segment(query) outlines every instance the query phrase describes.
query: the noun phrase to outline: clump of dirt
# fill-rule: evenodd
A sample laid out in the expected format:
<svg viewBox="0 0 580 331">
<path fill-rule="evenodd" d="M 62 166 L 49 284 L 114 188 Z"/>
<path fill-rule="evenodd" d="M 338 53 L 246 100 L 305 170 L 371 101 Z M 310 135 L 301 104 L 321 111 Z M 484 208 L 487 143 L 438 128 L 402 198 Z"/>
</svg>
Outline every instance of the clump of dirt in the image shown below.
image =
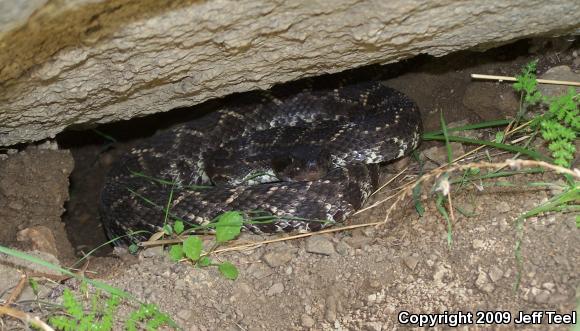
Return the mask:
<svg viewBox="0 0 580 331">
<path fill-rule="evenodd" d="M 50 252 L 60 258 L 69 260 L 75 255 L 68 241 L 64 225 L 61 221 L 61 216 L 64 212 L 64 204 L 69 198 L 68 186 L 69 182 L 69 176 L 73 169 L 74 163 L 70 152 L 65 150 L 57 150 L 41 148 L 29 148 L 21 152 L 3 156 L 0 160 L 0 228 L 0 243 L 6 245 L 27 248 L 31 240 L 37 237 L 36 243 L 44 242 L 43 247 L 51 247 Z"/>
<path fill-rule="evenodd" d="M 238 267 L 241 276 L 235 281 L 226 280 L 216 269 L 193 267 L 186 263 L 174 263 L 159 249 L 147 249 L 135 257 L 124 255 L 120 258 L 93 258 L 89 267 L 108 283 L 133 293 L 138 299 L 155 304 L 168 313 L 186 330 L 268 330 L 273 329 L 310 330 L 384 330 L 404 327 L 398 319 L 400 312 L 423 313 L 506 311 L 515 319 L 519 311 L 553 311 L 569 314 L 575 310 L 580 276 L 580 232 L 571 213 L 549 214 L 527 219 L 520 234 L 514 221 L 519 215 L 545 201 L 555 194 L 550 188 L 529 186 L 529 182 L 557 183 L 561 180 L 553 173 L 500 178 L 493 187 L 471 182 L 452 192 L 457 210 L 451 232 L 436 208 L 429 184 L 423 187 L 424 216 L 419 217 L 410 199 L 399 205 L 384 225 L 265 245 L 249 250 L 217 255 L 215 259 L 227 259 Z M 398 65 L 363 69 L 371 78 L 382 71 L 386 85 L 399 89 L 414 99 L 421 108 L 426 132 L 440 129 L 440 111 L 450 127 L 494 119 L 513 117 L 519 105 L 519 97 L 513 92 L 511 84 L 473 81 L 468 74 L 475 73 L 515 76 L 524 64 L 538 58 L 540 75 L 554 67 L 565 67 L 578 76 L 579 62 L 577 44 L 533 41 L 519 43 L 481 53 L 464 52 L 437 59 L 421 57 Z M 61 145 L 71 148 L 77 166 L 72 175 L 72 198 L 67 209 L 67 226 L 76 250 L 85 252 L 105 241 L 97 217 L 98 194 L 106 171 L 114 158 L 133 143 L 121 124 L 99 128 L 100 133 L 66 134 L 60 137 Z M 68 173 L 56 174 L 63 166 L 45 166 L 60 163 L 37 157 L 21 160 L 12 169 L 34 167 L 34 175 L 15 181 L 22 184 L 28 178 L 57 178 L 59 189 L 51 194 L 50 187 L 35 192 L 57 196 L 56 203 L 62 203 L 66 196 L 62 189 Z M 426 171 L 446 161 L 447 152 L 441 144 L 430 142 L 422 145 L 419 154 Z M 390 201 L 351 218 L 350 223 L 367 223 L 384 220 Z M 411 169 L 375 196 L 370 203 L 386 198 L 400 185 L 417 175 L 417 164 L 407 159 Z M 26 213 L 10 207 L 13 213 L 0 219 L 17 219 L 22 222 L 36 214 L 28 204 Z M 474 156 L 500 161 L 512 155 L 491 150 Z M 453 143 L 454 156 L 469 151 L 473 146 Z M 521 234 L 522 265 L 517 264 L 515 244 Z M 544 325 L 520 327 L 543 329 L 568 329 L 569 325 Z M 128 126 L 173 120 L 163 115 Z M 0 193 L 14 190 L 16 184 L 2 186 L 6 178 L 0 175 Z M 271 238 L 242 234 L 240 241 L 256 241 Z M 491 139 L 495 131 L 473 133 L 477 138 Z M 101 133 L 116 136 L 121 142 L 111 143 Z M 123 306 L 119 314 L 126 317 L 131 307 Z M 154 131 L 152 126 L 139 133 L 146 136 Z M 388 177 L 400 168 L 385 168 Z M 60 213 L 51 212 L 51 220 L 58 218 Z M 0 240 L 14 240 L 14 231 L 11 236 Z M 514 329 L 514 323 L 502 327 Z"/>
</svg>

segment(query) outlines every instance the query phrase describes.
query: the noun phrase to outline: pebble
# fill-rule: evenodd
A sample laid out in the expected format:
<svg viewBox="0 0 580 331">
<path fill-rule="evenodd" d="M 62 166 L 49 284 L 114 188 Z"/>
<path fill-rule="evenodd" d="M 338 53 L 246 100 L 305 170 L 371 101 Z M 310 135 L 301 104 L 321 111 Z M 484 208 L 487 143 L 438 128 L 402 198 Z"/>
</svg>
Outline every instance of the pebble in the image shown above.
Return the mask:
<svg viewBox="0 0 580 331">
<path fill-rule="evenodd" d="M 564 303 L 568 301 L 568 296 L 564 294 L 554 294 L 549 297 L 548 302 L 550 304 L 560 304 Z"/>
<path fill-rule="evenodd" d="M 487 275 L 484 271 L 480 270 L 477 278 L 475 282 L 476 287 L 481 291 L 485 293 L 489 293 L 493 292 L 495 288 L 493 284 L 489 282 L 488 276 Z"/>
<path fill-rule="evenodd" d="M 550 282 L 547 282 L 543 284 L 542 283 L 542 287 L 547 290 L 551 292 L 553 292 L 555 288 L 555 284 Z"/>
<path fill-rule="evenodd" d="M 541 292 L 534 296 L 534 297 L 533 301 L 537 303 L 542 304 L 548 303 L 548 302 L 550 298 L 550 292 L 546 291 L 547 290 L 542 290 Z"/>
<path fill-rule="evenodd" d="M 292 260 L 295 256 L 297 249 L 293 248 L 289 248 L 287 249 L 278 249 L 265 253 L 262 258 L 270 267 L 275 268 L 286 264 Z"/>
<path fill-rule="evenodd" d="M 280 294 L 284 291 L 284 287 L 282 283 L 275 283 L 269 288 L 266 294 L 269 296 Z"/>
<path fill-rule="evenodd" d="M 349 245 L 342 241 L 339 241 L 336 245 L 335 250 L 336 248 L 337 253 L 342 256 L 346 256 L 348 255 L 351 248 Z"/>
<path fill-rule="evenodd" d="M 183 321 L 187 321 L 191 318 L 192 314 L 192 311 L 188 309 L 182 309 L 177 313 L 177 317 Z"/>
<path fill-rule="evenodd" d="M 423 158 L 434 162 L 439 165 L 447 163 L 448 161 L 447 149 L 446 146 L 434 146 L 423 151 Z M 460 143 L 450 142 L 451 151 L 452 155 L 456 156 L 463 155 L 464 151 L 463 147 Z"/>
<path fill-rule="evenodd" d="M 315 322 L 313 318 L 306 314 L 303 314 L 301 317 L 301 322 L 303 327 L 308 328 L 310 328 L 314 326 Z"/>
<path fill-rule="evenodd" d="M 485 244 L 483 240 L 478 239 L 474 239 L 472 242 L 472 247 L 475 249 L 483 249 L 485 246 Z"/>
<path fill-rule="evenodd" d="M 262 263 L 255 263 L 250 266 L 247 270 L 250 275 L 257 279 L 262 279 L 271 275 L 273 271 L 265 265 Z"/>
<path fill-rule="evenodd" d="M 502 278 L 503 276 L 503 272 L 500 268 L 496 266 L 492 266 L 489 272 L 489 276 L 492 282 L 496 282 Z"/>
<path fill-rule="evenodd" d="M 419 261 L 419 258 L 415 256 L 411 255 L 409 255 L 404 257 L 403 258 L 403 262 L 410 270 L 414 271 Z"/>
<path fill-rule="evenodd" d="M 496 210 L 499 212 L 505 213 L 510 211 L 512 208 L 509 203 L 505 201 L 500 201 L 496 206 Z"/>
<path fill-rule="evenodd" d="M 58 256 L 58 251 L 56 245 L 56 240 L 52 230 L 47 227 L 43 226 L 33 226 L 22 230 L 17 233 L 17 241 L 22 242 L 28 242 L 31 246 L 31 250 L 34 250 L 44 252 L 50 254 L 54 256 Z"/>
<path fill-rule="evenodd" d="M 306 251 L 310 253 L 325 255 L 329 256 L 330 255 L 336 254 L 333 243 L 325 237 L 320 235 L 312 236 L 306 240 Z"/>
<path fill-rule="evenodd" d="M 373 321 L 375 322 L 367 322 L 363 325 L 365 325 L 365 330 L 372 331 L 381 331 L 382 329 L 383 328 L 381 323 L 379 322 Z"/>
<path fill-rule="evenodd" d="M 151 258 L 155 257 L 162 256 L 165 254 L 162 246 L 154 246 L 156 247 L 151 247 L 146 249 L 141 252 L 139 256 L 143 258 Z"/>
</svg>

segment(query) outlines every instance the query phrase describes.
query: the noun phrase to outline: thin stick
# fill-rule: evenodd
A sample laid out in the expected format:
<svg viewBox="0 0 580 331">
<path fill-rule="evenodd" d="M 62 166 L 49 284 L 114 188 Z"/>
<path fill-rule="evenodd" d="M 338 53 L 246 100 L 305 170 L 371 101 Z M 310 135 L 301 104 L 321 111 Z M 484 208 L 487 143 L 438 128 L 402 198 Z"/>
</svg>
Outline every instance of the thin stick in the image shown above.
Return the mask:
<svg viewBox="0 0 580 331">
<path fill-rule="evenodd" d="M 479 74 L 471 74 L 471 78 L 478 79 L 496 80 L 501 81 L 517 81 L 516 77 L 504 76 L 489 75 Z M 563 85 L 576 86 L 580 86 L 580 82 L 566 81 L 555 80 L 537 79 L 537 82 L 542 84 Z"/>
<path fill-rule="evenodd" d="M 17 285 L 12 292 L 4 305 L 5 306 L 9 306 L 18 299 L 18 298 L 21 294 L 23 290 L 27 280 L 27 275 L 23 273 Z"/>
</svg>

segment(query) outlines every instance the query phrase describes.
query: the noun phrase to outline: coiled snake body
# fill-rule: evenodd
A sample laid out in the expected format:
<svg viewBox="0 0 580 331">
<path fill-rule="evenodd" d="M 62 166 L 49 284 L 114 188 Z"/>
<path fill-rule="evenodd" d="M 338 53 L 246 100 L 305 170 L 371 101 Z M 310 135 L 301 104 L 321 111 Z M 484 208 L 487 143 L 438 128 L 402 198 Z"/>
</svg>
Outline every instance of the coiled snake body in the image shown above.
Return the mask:
<svg viewBox="0 0 580 331">
<path fill-rule="evenodd" d="M 243 227 L 254 232 L 315 231 L 343 220 L 359 208 L 378 184 L 377 164 L 404 156 L 418 146 L 421 129 L 419 110 L 408 97 L 377 82 L 365 82 L 334 88 L 324 87 L 304 90 L 278 89 L 237 99 L 237 103 L 149 138 L 118 161 L 108 175 L 101 197 L 100 211 L 104 226 L 110 236 L 119 236 L 135 230 L 159 231 L 164 223 L 165 209 L 169 200 L 169 221 L 178 218 L 196 225 L 205 225 L 221 213 L 231 210 L 241 211 L 247 220 L 258 215 L 272 215 L 268 222 L 246 222 Z M 213 185 L 208 188 L 192 189 L 191 185 Z"/>
</svg>

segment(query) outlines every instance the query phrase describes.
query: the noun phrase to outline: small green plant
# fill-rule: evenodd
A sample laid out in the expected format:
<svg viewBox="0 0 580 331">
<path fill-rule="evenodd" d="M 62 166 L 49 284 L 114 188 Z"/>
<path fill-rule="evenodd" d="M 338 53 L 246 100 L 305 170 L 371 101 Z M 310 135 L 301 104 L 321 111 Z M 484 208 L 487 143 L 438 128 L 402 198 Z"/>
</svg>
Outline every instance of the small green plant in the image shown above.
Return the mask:
<svg viewBox="0 0 580 331">
<path fill-rule="evenodd" d="M 111 295 L 106 297 L 100 293 L 89 293 L 86 284 L 81 285 L 81 292 L 83 292 L 82 299 L 77 298 L 71 290 L 66 288 L 63 294 L 63 306 L 64 310 L 60 313 L 49 318 L 49 322 L 56 330 L 71 331 L 82 330 L 91 331 L 107 331 L 113 329 L 117 310 L 121 302 L 122 298 L 116 295 Z M 161 313 L 156 305 L 148 304 L 140 304 L 139 308 L 131 313 L 125 324 L 125 330 L 132 331 L 140 329 L 156 330 L 163 326 L 167 326 L 176 327 L 175 323 L 170 319 L 168 315 Z"/>
<path fill-rule="evenodd" d="M 31 255 L 0 245 L 0 253 L 1 253 L 45 267 L 81 281 L 80 290 L 82 294 L 79 300 L 69 288 L 65 288 L 63 295 L 62 310 L 51 315 L 48 319 L 50 324 L 57 330 L 85 330 L 90 331 L 113 330 L 117 309 L 121 303 L 125 301 L 139 303 L 139 309 L 131 315 L 126 323 L 126 329 L 131 331 L 139 329 L 156 330 L 162 326 L 168 326 L 174 329 L 179 328 L 175 322 L 167 315 L 159 311 L 157 306 L 138 302 L 131 294 L 102 282 L 84 277 Z M 20 314 L 10 316 L 29 321 L 34 328 L 47 329 L 39 323 L 35 323 L 29 316 L 25 318 L 26 313 L 20 312 Z M 38 295 L 38 283 L 34 278 L 30 278 L 29 283 L 34 293 Z M 94 289 L 89 292 L 89 284 Z M 131 324 L 140 328 L 131 328 Z"/>
<path fill-rule="evenodd" d="M 161 327 L 165 325 L 170 325 L 175 327 L 168 315 L 161 313 L 156 305 L 150 304 L 142 304 L 139 308 L 131 313 L 125 324 L 126 331 L 134 331 L 139 330 L 144 328 L 147 330 L 156 330 Z"/>
<path fill-rule="evenodd" d="M 537 62 L 535 61 L 526 65 L 523 69 L 521 74 L 516 77 L 517 81 L 513 86 L 515 90 L 522 93 L 522 105 L 518 114 L 517 121 L 523 116 L 529 107 L 542 102 L 548 104 L 548 110 L 545 114 L 534 119 L 535 127 L 539 128 L 542 138 L 549 143 L 548 147 L 554 159 L 555 164 L 565 167 L 570 167 L 576 151 L 573 143 L 580 131 L 580 113 L 579 109 L 580 99 L 580 95 L 576 93 L 574 88 L 570 87 L 567 94 L 559 97 L 549 98 L 543 96 L 537 88 L 536 68 Z"/>
<path fill-rule="evenodd" d="M 174 244 L 170 247 L 169 254 L 172 260 L 177 261 L 186 258 L 201 267 L 216 266 L 222 275 L 229 279 L 234 280 L 238 278 L 238 270 L 234 265 L 227 261 L 217 263 L 211 260 L 207 255 L 220 245 L 234 239 L 240 234 L 243 222 L 243 215 L 239 212 L 232 211 L 221 214 L 216 221 L 211 223 L 215 230 L 215 242 L 209 250 L 204 254 L 203 242 L 199 236 L 194 235 L 190 235 L 185 238 L 182 243 Z M 168 233 L 182 234 L 184 230 L 184 224 L 180 221 L 176 221 L 173 225 L 165 224 L 170 229 Z"/>
<path fill-rule="evenodd" d="M 64 311 L 62 315 L 55 315 L 49 318 L 49 323 L 56 329 L 65 331 L 84 330 L 98 331 L 111 330 L 113 326 L 114 315 L 121 299 L 117 296 L 111 296 L 103 302 L 102 298 L 99 294 L 95 294 L 89 311 L 85 313 L 85 308 L 82 302 L 78 300 L 70 289 L 66 288 L 63 294 L 63 303 Z"/>
</svg>

